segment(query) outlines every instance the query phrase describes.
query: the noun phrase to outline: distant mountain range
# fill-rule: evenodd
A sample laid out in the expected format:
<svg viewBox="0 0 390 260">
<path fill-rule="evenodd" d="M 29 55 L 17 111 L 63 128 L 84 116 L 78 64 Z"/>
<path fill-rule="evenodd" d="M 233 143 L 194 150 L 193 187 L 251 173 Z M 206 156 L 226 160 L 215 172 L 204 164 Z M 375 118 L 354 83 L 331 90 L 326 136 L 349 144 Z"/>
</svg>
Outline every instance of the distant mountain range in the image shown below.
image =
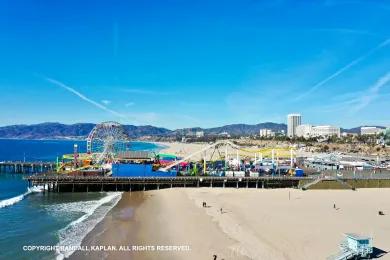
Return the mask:
<svg viewBox="0 0 390 260">
<path fill-rule="evenodd" d="M 253 125 L 245 124 L 234 124 L 211 128 L 188 128 L 173 130 L 147 125 L 143 126 L 125 125 L 123 126 L 131 138 L 139 138 L 145 136 L 172 136 L 193 133 L 197 131 L 204 131 L 205 134 L 219 134 L 225 132 L 231 135 L 241 136 L 258 134 L 260 129 L 266 128 L 278 132 L 282 131 L 287 132 L 287 125 L 277 123 L 267 122 Z M 68 125 L 59 123 L 40 123 L 42 124 L 24 125 L 15 125 L 0 127 L 0 138 L 34 139 L 47 139 L 82 138 L 86 138 L 89 133 L 93 128 L 96 125 L 92 123 L 81 123 Z M 360 133 L 360 127 L 356 127 L 349 129 L 342 129 L 342 132 L 355 133 Z M 377 126 L 383 128 L 385 127 Z"/>
<path fill-rule="evenodd" d="M 192 128 L 178 129 L 172 132 L 179 134 L 200 131 L 204 131 L 205 134 L 220 134 L 225 132 L 231 135 L 241 135 L 239 136 L 258 134 L 260 129 L 270 129 L 276 132 L 287 131 L 287 125 L 285 124 L 274 123 L 270 122 L 260 123 L 255 125 L 243 124 L 234 124 L 211 128 Z"/>
<path fill-rule="evenodd" d="M 81 123 L 69 125 L 58 123 L 40 123 L 42 124 L 26 125 L 15 125 L 0 127 L 0 138 L 7 138 L 30 139 L 47 139 L 51 138 L 55 139 L 74 138 L 86 138 L 96 124 L 88 123 Z M 172 132 L 172 131 L 164 128 L 160 128 L 148 125 L 144 126 L 124 125 L 125 129 L 131 138 L 136 138 L 147 135 L 157 136 L 162 135 L 166 135 Z"/>
</svg>

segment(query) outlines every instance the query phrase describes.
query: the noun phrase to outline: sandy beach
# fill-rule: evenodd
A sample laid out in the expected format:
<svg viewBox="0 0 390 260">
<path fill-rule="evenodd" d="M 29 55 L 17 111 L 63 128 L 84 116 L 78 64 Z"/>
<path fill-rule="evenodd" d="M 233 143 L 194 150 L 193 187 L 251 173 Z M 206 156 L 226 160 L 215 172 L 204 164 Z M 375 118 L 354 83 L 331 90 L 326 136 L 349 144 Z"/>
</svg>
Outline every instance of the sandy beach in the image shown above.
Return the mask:
<svg viewBox="0 0 390 260">
<path fill-rule="evenodd" d="M 155 142 L 155 144 L 165 147 L 159 152 L 163 153 L 167 153 L 176 154 L 177 156 L 184 157 L 194 153 L 200 150 L 206 146 L 208 145 L 204 143 L 191 143 L 171 142 Z M 202 159 L 202 154 L 198 154 L 200 155 L 194 157 L 194 160 L 198 160 Z"/>
<path fill-rule="evenodd" d="M 96 257 L 110 259 L 122 259 L 130 256 L 130 259 L 213 259 L 213 255 L 217 255 L 219 259 L 323 259 L 338 252 L 338 245 L 343 238 L 343 233 L 352 232 L 372 236 L 375 247 L 384 251 L 390 251 L 390 189 L 360 189 L 356 191 L 344 190 L 329 190 L 307 191 L 291 189 L 259 190 L 251 189 L 211 189 L 207 188 L 191 189 L 174 188 L 170 189 L 132 193 L 124 193 L 121 200 L 106 217 L 83 241 L 83 245 L 140 245 L 137 252 L 103 252 L 86 254 L 81 252 L 74 253 L 71 259 L 95 259 Z M 160 246 L 180 246 L 188 250 L 176 251 L 164 251 L 172 248 L 156 249 Z M 378 216 L 378 210 L 384 211 L 386 216 Z M 390 259 L 390 255 L 386 254 L 379 259 Z M 207 202 L 207 207 L 202 207 L 202 201 Z M 154 246 L 154 250 L 145 248 L 145 246 Z M 332 207 L 336 203 L 336 210 Z"/>
</svg>

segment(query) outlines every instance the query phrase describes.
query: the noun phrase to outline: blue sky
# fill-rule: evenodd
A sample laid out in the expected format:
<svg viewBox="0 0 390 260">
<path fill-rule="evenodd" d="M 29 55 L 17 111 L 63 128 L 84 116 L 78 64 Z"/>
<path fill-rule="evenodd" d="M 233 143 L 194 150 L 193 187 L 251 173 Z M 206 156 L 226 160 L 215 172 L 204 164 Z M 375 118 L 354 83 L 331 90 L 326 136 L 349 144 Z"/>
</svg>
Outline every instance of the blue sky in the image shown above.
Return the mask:
<svg viewBox="0 0 390 260">
<path fill-rule="evenodd" d="M 0 4 L 0 77 L 1 103 L 0 125 L 47 122 L 97 122 L 110 120 L 139 125 L 149 124 L 171 128 L 202 126 L 209 127 L 235 123 L 286 122 L 286 114 L 293 112 L 302 113 L 304 123 L 329 124 L 347 127 L 362 125 L 390 125 L 390 3 L 386 1 L 325 0 L 321 1 L 257 1 L 253 0 L 229 1 L 35 1 L 2 0 Z"/>
</svg>

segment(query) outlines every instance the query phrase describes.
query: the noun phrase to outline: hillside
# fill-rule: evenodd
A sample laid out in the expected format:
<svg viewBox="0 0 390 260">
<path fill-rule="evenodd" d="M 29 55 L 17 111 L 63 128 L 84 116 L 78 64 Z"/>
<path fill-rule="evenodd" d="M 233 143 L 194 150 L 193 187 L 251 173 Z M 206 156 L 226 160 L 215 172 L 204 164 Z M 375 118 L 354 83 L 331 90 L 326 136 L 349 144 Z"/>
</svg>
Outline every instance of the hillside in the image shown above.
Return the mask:
<svg viewBox="0 0 390 260">
<path fill-rule="evenodd" d="M 264 128 L 272 130 L 276 132 L 280 132 L 283 130 L 286 134 L 287 130 L 287 125 L 278 123 L 266 122 L 253 125 L 245 124 L 234 124 L 211 128 L 200 128 L 200 127 L 171 130 L 165 128 L 148 125 L 143 126 L 127 125 L 123 125 L 128 134 L 132 138 L 138 138 L 148 136 L 171 136 L 187 134 L 191 132 L 204 131 L 206 135 L 214 135 L 226 132 L 233 136 L 245 136 L 258 134 L 260 129 Z M 70 125 L 58 123 L 40 123 L 42 124 L 24 125 L 13 125 L 0 127 L 0 138 L 34 139 L 45 139 L 82 138 L 86 138 L 88 134 L 93 128 L 96 125 L 92 123 L 79 123 Z M 360 133 L 360 127 L 348 129 L 341 129 L 342 132 L 355 133 Z"/>
<path fill-rule="evenodd" d="M 30 139 L 47 139 L 52 138 L 56 139 L 67 138 L 86 138 L 89 133 L 93 128 L 96 124 L 88 123 L 81 123 L 69 125 L 58 123 L 40 123 L 42 124 L 26 125 L 15 125 L 0 127 L 0 138 L 7 138 Z M 131 138 L 136 138 L 147 135 L 166 135 L 172 131 L 167 129 L 146 125 L 148 126 L 143 126 L 125 125 L 124 127 L 127 131 Z"/>
</svg>

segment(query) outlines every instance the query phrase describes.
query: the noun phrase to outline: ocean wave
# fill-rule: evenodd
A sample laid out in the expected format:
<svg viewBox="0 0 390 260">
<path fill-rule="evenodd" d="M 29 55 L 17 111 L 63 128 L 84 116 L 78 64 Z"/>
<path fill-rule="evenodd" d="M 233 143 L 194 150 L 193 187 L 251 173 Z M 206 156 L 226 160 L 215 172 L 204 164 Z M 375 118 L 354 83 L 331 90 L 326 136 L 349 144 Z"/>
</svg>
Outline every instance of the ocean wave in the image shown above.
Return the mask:
<svg viewBox="0 0 390 260">
<path fill-rule="evenodd" d="M 59 243 L 56 245 L 65 247 L 76 246 L 81 246 L 82 241 L 85 237 L 106 215 L 114 206 L 118 203 L 122 196 L 122 192 L 116 192 L 114 193 L 108 193 L 108 195 L 98 200 L 83 202 L 75 202 L 64 204 L 59 205 L 58 210 L 66 210 L 77 211 L 85 213 L 84 215 L 73 221 L 64 228 L 58 231 L 59 239 Z M 57 251 L 57 260 L 61 260 L 70 256 L 75 251 Z"/>
<path fill-rule="evenodd" d="M 19 202 L 25 198 L 28 195 L 34 192 L 39 192 L 43 191 L 43 187 L 39 186 L 35 186 L 31 188 L 28 188 L 26 192 L 20 195 L 7 199 L 0 201 L 0 208 L 2 208 L 10 206 L 15 204 Z"/>
</svg>

